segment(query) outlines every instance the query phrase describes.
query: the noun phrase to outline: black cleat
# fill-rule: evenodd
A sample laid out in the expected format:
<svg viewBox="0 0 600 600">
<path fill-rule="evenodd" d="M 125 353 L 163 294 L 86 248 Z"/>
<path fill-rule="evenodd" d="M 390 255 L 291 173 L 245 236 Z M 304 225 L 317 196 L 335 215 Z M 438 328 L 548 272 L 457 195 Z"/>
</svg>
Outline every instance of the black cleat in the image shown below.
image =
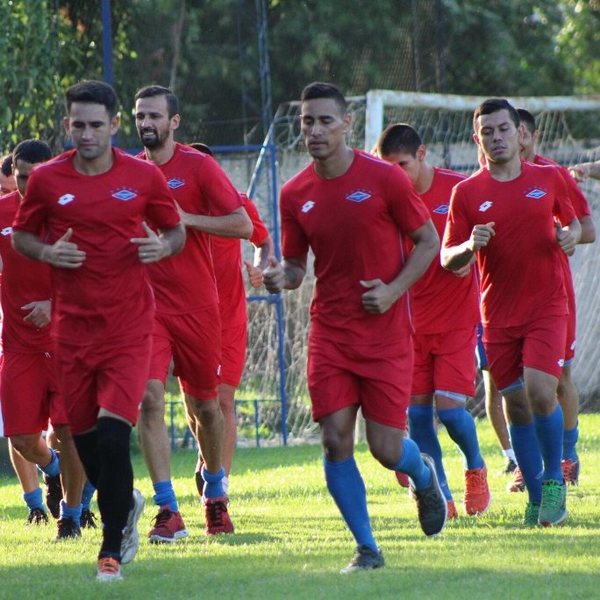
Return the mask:
<svg viewBox="0 0 600 600">
<path fill-rule="evenodd" d="M 55 541 L 58 542 L 62 540 L 69 539 L 77 539 L 81 537 L 81 533 L 80 526 L 72 519 L 67 517 L 63 517 L 58 520 L 57 524 L 58 528 L 58 532 Z"/>
<path fill-rule="evenodd" d="M 80 525 L 81 528 L 95 529 L 97 527 L 95 514 L 88 509 L 83 509 L 81 514 Z"/>
<path fill-rule="evenodd" d="M 425 453 L 421 453 L 423 460 L 431 472 L 431 481 L 428 487 L 421 490 L 414 489 L 414 494 L 417 504 L 419 521 L 422 529 L 426 536 L 434 536 L 440 533 L 443 529 L 445 525 L 447 517 L 447 504 L 439 483 L 433 459 Z"/>
<path fill-rule="evenodd" d="M 371 570 L 383 567 L 385 563 L 383 555 L 380 549 L 376 551 L 364 545 L 358 545 L 355 553 L 349 564 L 340 571 L 341 574 L 347 574 L 359 571 Z"/>
<path fill-rule="evenodd" d="M 46 486 L 46 494 L 45 498 L 47 507 L 54 518 L 58 519 L 60 515 L 60 502 L 63 497 L 63 493 L 61 483 L 60 474 L 52 477 L 44 474 L 43 479 Z"/>
<path fill-rule="evenodd" d="M 44 524 L 44 525 L 48 523 L 48 517 L 46 511 L 40 508 L 34 508 L 30 510 L 27 520 L 27 525 L 40 525 Z"/>
</svg>

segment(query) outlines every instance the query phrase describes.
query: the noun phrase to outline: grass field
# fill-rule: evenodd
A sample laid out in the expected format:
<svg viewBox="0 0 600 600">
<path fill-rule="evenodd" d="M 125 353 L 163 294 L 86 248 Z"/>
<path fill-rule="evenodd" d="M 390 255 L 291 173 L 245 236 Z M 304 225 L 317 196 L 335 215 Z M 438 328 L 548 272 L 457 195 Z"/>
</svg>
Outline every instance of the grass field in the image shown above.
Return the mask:
<svg viewBox="0 0 600 600">
<path fill-rule="evenodd" d="M 203 532 L 203 517 L 192 478 L 195 457 L 191 451 L 178 451 L 173 457 L 174 481 L 190 536 L 175 546 L 155 546 L 143 541 L 136 560 L 123 568 L 125 581 L 106 584 L 95 582 L 95 562 L 100 540 L 99 531 L 85 532 L 81 540 L 54 544 L 55 527 L 25 528 L 26 510 L 15 478 L 0 479 L 0 599 L 67 599 L 103 598 L 162 599 L 207 598 L 230 599 L 275 598 L 322 599 L 386 598 L 419 599 L 474 598 L 479 599 L 600 598 L 600 469 L 600 415 L 582 415 L 579 449 L 583 467 L 580 487 L 570 490 L 569 503 L 570 517 L 565 525 L 552 529 L 527 530 L 520 527 L 526 495 L 506 493 L 507 476 L 501 474 L 503 461 L 486 420 L 478 423 L 482 447 L 488 466 L 493 499 L 489 513 L 477 519 L 462 517 L 448 525 L 440 538 L 427 540 L 419 530 L 414 503 L 396 483 L 394 475 L 378 465 L 361 445 L 356 453 L 367 487 L 373 527 L 386 559 L 386 569 L 343 576 L 338 571 L 351 558 L 354 544 L 324 486 L 319 446 L 239 450 L 236 456 L 231 485 L 231 512 L 237 533 L 207 540 Z M 459 453 L 442 431 L 448 476 L 458 505 L 462 498 L 462 466 Z M 136 483 L 148 500 L 140 523 L 142 534 L 149 530 L 155 511 L 151 501 L 151 485 L 139 453 L 134 455 Z"/>
</svg>

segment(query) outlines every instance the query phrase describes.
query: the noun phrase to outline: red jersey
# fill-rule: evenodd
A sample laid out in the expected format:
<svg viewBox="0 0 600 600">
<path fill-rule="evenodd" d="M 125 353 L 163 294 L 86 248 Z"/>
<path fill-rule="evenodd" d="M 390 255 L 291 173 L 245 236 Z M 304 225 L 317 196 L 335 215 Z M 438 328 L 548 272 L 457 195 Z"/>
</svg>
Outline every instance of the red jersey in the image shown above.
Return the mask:
<svg viewBox="0 0 600 600">
<path fill-rule="evenodd" d="M 426 272 L 411 288 L 410 292 L 415 332 L 421 334 L 443 333 L 448 331 L 473 327 L 479 322 L 479 295 L 476 269 L 472 268 L 468 276 L 461 278 L 443 268 L 438 257 L 431 264 Z M 434 168 L 434 176 L 430 189 L 419 195 L 429 210 L 440 239 L 443 237 L 448 214 L 450 199 L 453 187 L 466 178 L 462 174 L 446 169 Z"/>
<path fill-rule="evenodd" d="M 50 352 L 52 345 L 50 338 L 50 326 L 38 328 L 23 319 L 29 313 L 20 308 L 33 301 L 50 300 L 52 296 L 49 265 L 25 257 L 13 249 L 11 242 L 13 221 L 21 200 L 17 191 L 0 197 L 0 256 L 2 260 L 2 291 L 1 295 L 2 315 L 2 347 L 4 351 L 20 353 Z"/>
<path fill-rule="evenodd" d="M 522 162 L 520 175 L 513 180 L 504 182 L 493 179 L 487 169 L 482 169 L 456 186 L 451 199 L 449 216 L 443 242 L 444 247 L 456 246 L 468 240 L 475 225 L 494 222 L 495 235 L 486 246 L 476 253 L 481 280 L 481 304 L 483 324 L 488 327 L 518 326 L 540 316 L 567 315 L 567 308 L 560 254 L 564 254 L 557 243 L 554 221 L 555 216 L 565 225 L 576 219 L 565 182 L 556 169 Z"/>
<path fill-rule="evenodd" d="M 180 220 L 164 178 L 157 167 L 114 149 L 114 164 L 107 172 L 93 176 L 85 176 L 76 171 L 73 164 L 74 151 L 69 151 L 36 168 L 29 179 L 26 193 L 15 218 L 14 229 L 39 235 L 43 231 L 48 231 L 48 243 L 54 243 L 70 227 L 73 231 L 71 241 L 87 254 L 83 265 L 75 269 L 52 268 L 56 336 L 62 341 L 82 345 L 145 335 L 152 330 L 154 303 L 146 268 L 138 259 L 138 247 L 129 240 L 134 237 L 146 237 L 141 222 L 147 220 L 162 229 L 173 229 Z"/>
<path fill-rule="evenodd" d="M 211 248 L 219 299 L 220 314 L 223 327 L 232 327 L 246 322 L 247 318 L 245 289 L 243 281 L 242 268 L 241 241 L 239 239 L 217 236 L 211 236 Z M 249 241 L 256 246 L 260 246 L 269 236 L 268 230 L 262 220 L 254 203 L 244 194 L 240 194 L 245 209 L 253 225 L 253 231 Z"/>
<path fill-rule="evenodd" d="M 401 271 L 405 262 L 403 249 L 404 237 L 424 225 L 429 219 L 429 213 L 406 174 L 396 165 L 392 165 L 355 149 L 353 162 L 347 172 L 333 179 L 323 179 L 316 172 L 312 163 L 283 186 L 280 201 L 283 254 L 285 258 L 305 259 L 310 247 L 315 255 L 314 265 L 316 288 L 311 307 L 312 335 L 326 336 L 342 343 L 380 346 L 411 332 L 406 294 L 383 314 L 370 314 L 362 307 L 361 297 L 367 290 L 359 284 L 361 280 L 381 279 L 385 283 L 391 282 Z"/>
<path fill-rule="evenodd" d="M 187 237 L 184 249 L 177 255 L 149 266 L 149 272 L 156 299 L 157 312 L 171 314 L 185 314 L 219 302 L 218 298 L 210 248 L 210 235 L 192 228 L 186 228 Z M 239 194 L 217 162 L 210 156 L 187 146 L 177 143 L 174 154 L 169 161 L 159 166 L 166 179 L 172 196 L 185 212 L 196 214 L 215 216 L 224 216 L 243 206 Z M 139 158 L 146 158 L 143 153 Z"/>
</svg>

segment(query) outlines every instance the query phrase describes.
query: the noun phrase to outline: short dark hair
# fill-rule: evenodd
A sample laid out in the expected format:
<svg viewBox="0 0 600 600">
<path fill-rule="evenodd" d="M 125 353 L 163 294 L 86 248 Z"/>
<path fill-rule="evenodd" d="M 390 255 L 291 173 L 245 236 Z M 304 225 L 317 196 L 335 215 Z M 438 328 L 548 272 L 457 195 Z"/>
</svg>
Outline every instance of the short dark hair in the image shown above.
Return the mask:
<svg viewBox="0 0 600 600">
<path fill-rule="evenodd" d="M 70 87 L 66 93 L 66 104 L 67 112 L 69 112 L 73 103 L 94 103 L 104 105 L 108 113 L 111 118 L 117 114 L 119 105 L 119 100 L 114 88 L 105 82 L 96 80 L 87 80 L 78 83 Z"/>
<path fill-rule="evenodd" d="M 524 123 L 529 131 L 532 135 L 537 129 L 535 117 L 527 110 L 523 108 L 518 108 L 517 111 L 519 117 L 520 123 Z"/>
<path fill-rule="evenodd" d="M 313 82 L 304 87 L 301 93 L 300 100 L 302 102 L 315 99 L 324 98 L 329 98 L 334 100 L 340 109 L 342 114 L 346 114 L 348 110 L 348 106 L 344 96 L 337 86 L 333 84 L 324 82 Z"/>
<path fill-rule="evenodd" d="M 21 160 L 26 163 L 35 164 L 48 161 L 52 156 L 52 152 L 50 146 L 45 141 L 34 139 L 28 139 L 20 142 L 14 149 L 12 155 L 14 163 L 15 165 L 17 160 Z"/>
<path fill-rule="evenodd" d="M 214 153 L 212 149 L 206 144 L 201 142 L 193 142 L 195 143 L 190 143 L 189 146 L 203 153 L 214 157 Z"/>
<path fill-rule="evenodd" d="M 418 149 L 423 143 L 421 138 L 417 131 L 410 125 L 405 123 L 395 123 L 388 126 L 381 134 L 377 142 L 377 154 L 381 157 L 387 156 L 396 153 L 408 153 L 415 157 Z"/>
<path fill-rule="evenodd" d="M 505 109 L 509 112 L 509 116 L 517 128 L 520 123 L 519 116 L 515 108 L 504 98 L 488 98 L 475 109 L 473 117 L 473 127 L 474 131 L 477 131 L 476 123 L 479 116 L 491 114 Z"/>
<path fill-rule="evenodd" d="M 0 168 L 1 173 L 6 177 L 9 177 L 12 173 L 13 157 L 12 153 L 0 158 L 1 163 Z"/>
<path fill-rule="evenodd" d="M 160 85 L 150 85 L 141 88 L 135 93 L 134 102 L 141 98 L 144 98 L 160 96 L 165 96 L 167 104 L 168 116 L 170 118 L 179 113 L 179 104 L 177 96 L 168 88 Z"/>
</svg>

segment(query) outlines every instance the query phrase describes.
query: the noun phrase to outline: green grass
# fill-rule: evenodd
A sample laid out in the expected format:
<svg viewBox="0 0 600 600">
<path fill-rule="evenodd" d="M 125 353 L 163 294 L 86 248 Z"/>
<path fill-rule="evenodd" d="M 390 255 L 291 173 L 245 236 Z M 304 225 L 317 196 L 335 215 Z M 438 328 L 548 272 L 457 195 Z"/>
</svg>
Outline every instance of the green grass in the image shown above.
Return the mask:
<svg viewBox="0 0 600 600">
<path fill-rule="evenodd" d="M 143 541 L 136 560 L 123 568 L 125 581 L 106 585 L 95 581 L 95 563 L 101 533 L 85 531 L 82 540 L 54 544 L 55 527 L 28 528 L 23 525 L 26 513 L 15 478 L 0 479 L 0 599 L 60 599 L 111 598 L 178 599 L 188 598 L 245 599 L 295 598 L 310 599 L 385 598 L 420 599 L 472 598 L 481 599 L 598 598 L 600 562 L 600 470 L 600 415 L 585 415 L 581 417 L 580 453 L 583 465 L 582 486 L 571 491 L 569 499 L 570 518 L 564 526 L 551 529 L 526 530 L 520 527 L 526 495 L 505 492 L 507 477 L 500 474 L 503 462 L 486 420 L 478 424 L 483 451 L 488 463 L 493 500 L 489 514 L 477 519 L 460 516 L 438 539 L 426 539 L 419 530 L 414 503 L 395 482 L 394 475 L 377 464 L 362 445 L 356 453 L 366 483 L 374 531 L 387 559 L 385 570 L 342 576 L 338 570 L 348 562 L 354 549 L 352 540 L 323 484 L 320 447 L 314 446 L 238 450 L 231 480 L 231 513 L 236 526 L 236 535 L 207 539 L 203 532 L 203 518 L 192 477 L 195 457 L 191 451 L 178 451 L 173 457 L 174 481 L 190 537 L 174 546 L 153 546 Z M 458 506 L 462 498 L 462 466 L 458 451 L 442 432 L 448 474 Z M 155 510 L 151 502 L 151 484 L 139 454 L 134 455 L 137 485 L 149 500 L 141 520 L 142 534 L 149 529 Z"/>
</svg>

